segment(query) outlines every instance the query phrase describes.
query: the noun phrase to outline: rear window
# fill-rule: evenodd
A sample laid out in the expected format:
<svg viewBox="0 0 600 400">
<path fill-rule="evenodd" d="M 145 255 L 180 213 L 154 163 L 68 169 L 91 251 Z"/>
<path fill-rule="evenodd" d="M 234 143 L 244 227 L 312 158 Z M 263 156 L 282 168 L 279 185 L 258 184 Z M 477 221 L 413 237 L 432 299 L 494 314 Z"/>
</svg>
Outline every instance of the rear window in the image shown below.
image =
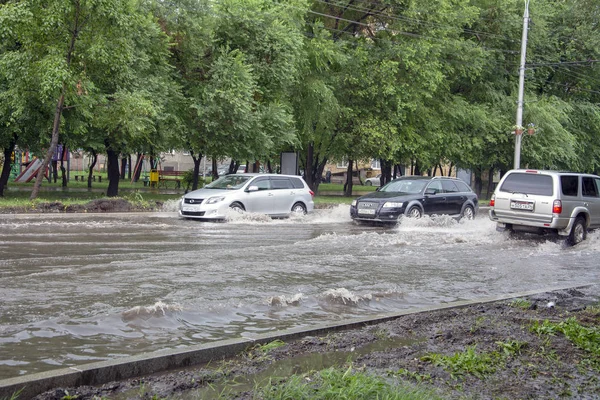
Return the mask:
<svg viewBox="0 0 600 400">
<path fill-rule="evenodd" d="M 511 173 L 506 178 L 500 188 L 501 192 L 519 193 L 535 195 L 552 196 L 553 194 L 553 181 L 551 176 L 547 175 L 527 173 Z"/>
<path fill-rule="evenodd" d="M 460 192 L 471 192 L 471 190 L 469 186 L 465 183 L 461 181 L 454 181 L 454 182 L 458 187 Z"/>
<path fill-rule="evenodd" d="M 304 185 L 302 180 L 300 179 L 302 178 L 291 177 L 290 179 L 295 189 L 296 188 L 300 189 L 304 188 Z"/>
</svg>

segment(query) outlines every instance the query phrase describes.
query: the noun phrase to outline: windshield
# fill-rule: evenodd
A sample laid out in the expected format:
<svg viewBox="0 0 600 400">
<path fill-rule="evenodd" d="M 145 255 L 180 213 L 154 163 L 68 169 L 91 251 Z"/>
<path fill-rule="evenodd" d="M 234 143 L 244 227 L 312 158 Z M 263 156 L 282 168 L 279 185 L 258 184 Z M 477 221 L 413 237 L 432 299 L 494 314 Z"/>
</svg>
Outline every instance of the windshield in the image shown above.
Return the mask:
<svg viewBox="0 0 600 400">
<path fill-rule="evenodd" d="M 428 180 L 406 180 L 401 180 L 392 181 L 380 189 L 380 191 L 385 192 L 397 192 L 402 193 L 413 194 L 420 193 L 424 188 L 428 182 Z"/>
<path fill-rule="evenodd" d="M 206 189 L 239 189 L 243 187 L 245 183 L 249 181 L 252 177 L 251 176 L 237 175 L 226 175 L 205 186 Z"/>
</svg>

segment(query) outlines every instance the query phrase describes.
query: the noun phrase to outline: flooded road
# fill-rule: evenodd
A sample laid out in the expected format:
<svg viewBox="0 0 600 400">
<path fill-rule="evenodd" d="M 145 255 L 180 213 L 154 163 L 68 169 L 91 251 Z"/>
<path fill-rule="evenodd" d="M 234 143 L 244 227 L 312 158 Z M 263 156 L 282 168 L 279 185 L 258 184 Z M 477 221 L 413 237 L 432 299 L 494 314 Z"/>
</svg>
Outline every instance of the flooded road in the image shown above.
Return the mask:
<svg viewBox="0 0 600 400">
<path fill-rule="evenodd" d="M 272 220 L 259 216 L 239 216 L 225 224 L 180 220 L 174 212 L 139 214 L 0 215 L 0 379 L 152 351 L 271 331 L 448 302 L 560 286 L 579 285 L 599 281 L 600 232 L 590 233 L 587 241 L 574 248 L 564 248 L 559 242 L 542 238 L 507 239 L 483 213 L 477 220 L 458 223 L 446 217 L 406 221 L 395 227 L 361 226 L 350 221 L 347 205 L 327 210 L 318 210 L 312 215 L 284 220 Z"/>
</svg>

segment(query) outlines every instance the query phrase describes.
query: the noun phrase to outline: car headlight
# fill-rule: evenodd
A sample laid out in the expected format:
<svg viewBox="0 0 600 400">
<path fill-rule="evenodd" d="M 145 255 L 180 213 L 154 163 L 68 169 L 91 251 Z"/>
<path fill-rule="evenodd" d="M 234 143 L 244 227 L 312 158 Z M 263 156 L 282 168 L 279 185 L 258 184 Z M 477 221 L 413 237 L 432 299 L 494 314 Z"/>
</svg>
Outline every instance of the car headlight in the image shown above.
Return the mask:
<svg viewBox="0 0 600 400">
<path fill-rule="evenodd" d="M 206 204 L 214 204 L 222 201 L 226 198 L 223 196 L 214 196 L 216 197 L 212 197 L 208 199 L 207 198 Z"/>
<path fill-rule="evenodd" d="M 356 206 L 357 205 L 357 201 L 355 198 L 353 201 L 352 199 L 351 206 Z"/>
<path fill-rule="evenodd" d="M 386 202 L 383 206 L 383 208 L 401 208 L 403 205 L 403 203 L 401 202 Z"/>
</svg>

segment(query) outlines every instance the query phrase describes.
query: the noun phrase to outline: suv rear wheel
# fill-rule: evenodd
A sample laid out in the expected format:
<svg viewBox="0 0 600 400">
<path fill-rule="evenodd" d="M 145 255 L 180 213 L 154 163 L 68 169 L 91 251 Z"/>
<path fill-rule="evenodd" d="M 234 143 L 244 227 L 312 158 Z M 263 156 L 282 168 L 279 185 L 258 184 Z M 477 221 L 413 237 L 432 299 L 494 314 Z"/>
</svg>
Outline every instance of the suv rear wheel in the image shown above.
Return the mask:
<svg viewBox="0 0 600 400">
<path fill-rule="evenodd" d="M 586 239 L 587 233 L 585 219 L 579 215 L 576 219 L 573 225 L 570 233 L 567 239 L 567 243 L 570 245 L 575 245 L 580 243 Z"/>
</svg>

